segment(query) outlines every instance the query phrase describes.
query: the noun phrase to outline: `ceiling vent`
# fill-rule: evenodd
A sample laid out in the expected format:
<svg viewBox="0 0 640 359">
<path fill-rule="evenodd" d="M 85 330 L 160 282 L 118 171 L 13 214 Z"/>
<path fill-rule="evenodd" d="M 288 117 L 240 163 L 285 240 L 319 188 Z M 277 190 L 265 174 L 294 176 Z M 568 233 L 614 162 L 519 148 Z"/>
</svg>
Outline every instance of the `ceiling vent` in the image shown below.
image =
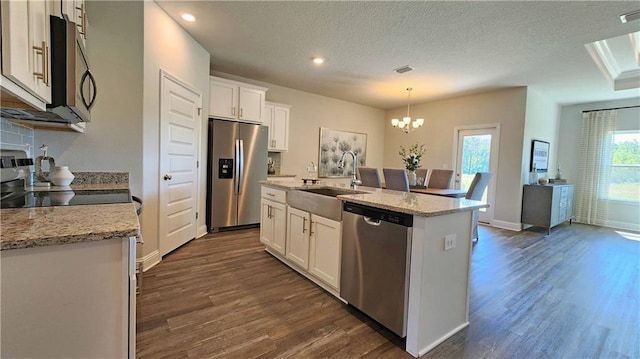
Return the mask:
<svg viewBox="0 0 640 359">
<path fill-rule="evenodd" d="M 399 74 L 402 74 L 413 70 L 415 69 L 411 66 L 407 65 L 400 67 L 393 70 Z"/>
</svg>

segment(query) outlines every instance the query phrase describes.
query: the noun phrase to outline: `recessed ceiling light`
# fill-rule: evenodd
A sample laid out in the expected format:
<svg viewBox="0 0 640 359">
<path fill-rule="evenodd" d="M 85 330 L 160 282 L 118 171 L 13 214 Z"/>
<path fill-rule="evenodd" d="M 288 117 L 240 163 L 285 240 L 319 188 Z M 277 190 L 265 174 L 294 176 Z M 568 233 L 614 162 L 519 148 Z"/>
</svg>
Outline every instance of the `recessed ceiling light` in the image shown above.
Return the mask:
<svg viewBox="0 0 640 359">
<path fill-rule="evenodd" d="M 183 19 L 188 22 L 195 22 L 196 18 L 193 14 L 185 12 L 184 11 L 181 15 L 182 19 Z"/>
<path fill-rule="evenodd" d="M 633 11 L 620 15 L 620 21 L 623 23 L 627 23 L 627 22 L 640 19 L 640 10 L 636 10 L 634 11 Z"/>
<path fill-rule="evenodd" d="M 312 59 L 313 63 L 319 65 L 324 63 L 325 59 L 321 57 L 315 57 L 313 58 Z"/>
</svg>

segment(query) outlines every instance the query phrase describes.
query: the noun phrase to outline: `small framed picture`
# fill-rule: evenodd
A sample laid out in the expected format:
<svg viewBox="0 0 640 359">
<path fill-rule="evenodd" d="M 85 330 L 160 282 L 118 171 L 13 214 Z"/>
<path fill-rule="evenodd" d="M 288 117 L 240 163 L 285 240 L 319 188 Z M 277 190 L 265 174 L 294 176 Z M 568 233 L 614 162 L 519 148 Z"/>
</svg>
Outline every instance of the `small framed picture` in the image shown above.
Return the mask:
<svg viewBox="0 0 640 359">
<path fill-rule="evenodd" d="M 537 172 L 547 172 L 548 170 L 549 149 L 550 145 L 549 142 L 537 140 L 532 140 L 531 155 L 530 167 L 530 171 L 533 171 L 533 165 L 535 164 Z"/>
</svg>

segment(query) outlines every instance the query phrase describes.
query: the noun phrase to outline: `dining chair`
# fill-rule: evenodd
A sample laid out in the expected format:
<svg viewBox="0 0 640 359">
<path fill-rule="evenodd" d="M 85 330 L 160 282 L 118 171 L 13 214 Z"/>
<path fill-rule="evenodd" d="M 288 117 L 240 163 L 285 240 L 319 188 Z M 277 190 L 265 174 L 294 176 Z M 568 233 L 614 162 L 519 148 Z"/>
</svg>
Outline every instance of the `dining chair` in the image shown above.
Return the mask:
<svg viewBox="0 0 640 359">
<path fill-rule="evenodd" d="M 445 189 L 449 188 L 453 174 L 453 170 L 433 169 L 429 178 L 427 188 L 440 188 Z"/>
<path fill-rule="evenodd" d="M 465 199 L 476 200 L 481 200 L 484 193 L 490 181 L 492 176 L 492 172 L 477 172 L 474 177 L 465 196 Z M 475 244 L 479 240 L 478 229 L 478 224 L 479 210 L 473 210 L 472 229 L 472 240 Z"/>
<path fill-rule="evenodd" d="M 358 167 L 357 169 L 358 175 L 361 181 L 363 186 L 373 187 L 377 188 L 381 188 L 381 183 L 379 175 L 377 168 L 363 167 Z"/>
<path fill-rule="evenodd" d="M 409 185 L 407 171 L 403 169 L 383 168 L 383 172 L 385 180 L 386 189 L 409 192 Z"/>
<path fill-rule="evenodd" d="M 416 175 L 417 178 L 422 178 L 422 183 L 417 183 L 417 185 L 425 185 L 427 181 L 427 179 L 428 169 L 415 169 Z"/>
</svg>

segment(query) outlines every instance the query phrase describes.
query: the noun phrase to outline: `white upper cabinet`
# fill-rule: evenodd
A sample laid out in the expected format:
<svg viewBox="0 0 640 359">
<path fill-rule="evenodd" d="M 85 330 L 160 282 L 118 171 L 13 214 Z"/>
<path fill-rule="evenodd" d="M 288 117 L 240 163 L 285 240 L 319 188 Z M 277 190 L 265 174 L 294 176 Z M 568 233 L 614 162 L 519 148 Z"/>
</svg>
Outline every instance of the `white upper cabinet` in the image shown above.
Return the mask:
<svg viewBox="0 0 640 359">
<path fill-rule="evenodd" d="M 245 122 L 262 123 L 264 118 L 265 96 L 267 88 L 252 85 L 215 77 L 210 77 L 210 117 L 243 121 Z"/>
<path fill-rule="evenodd" d="M 85 0 L 50 0 L 51 8 L 51 14 L 58 17 L 67 19 L 69 21 L 75 24 L 82 40 L 84 43 L 86 41 L 88 24 L 85 5 Z"/>
<path fill-rule="evenodd" d="M 19 98 L 32 105 L 44 109 L 46 103 L 51 103 L 50 44 L 49 5 L 46 1 L 38 0 L 30 0 L 26 1 L 1 1 L 2 25 L 2 75 L 11 80 L 12 84 L 3 83 L 3 87 Z"/>
<path fill-rule="evenodd" d="M 269 135 L 268 150 L 271 151 L 278 152 L 287 151 L 288 149 L 289 123 L 290 105 L 269 102 L 265 102 L 265 106 L 263 124 L 269 127 Z"/>
</svg>

